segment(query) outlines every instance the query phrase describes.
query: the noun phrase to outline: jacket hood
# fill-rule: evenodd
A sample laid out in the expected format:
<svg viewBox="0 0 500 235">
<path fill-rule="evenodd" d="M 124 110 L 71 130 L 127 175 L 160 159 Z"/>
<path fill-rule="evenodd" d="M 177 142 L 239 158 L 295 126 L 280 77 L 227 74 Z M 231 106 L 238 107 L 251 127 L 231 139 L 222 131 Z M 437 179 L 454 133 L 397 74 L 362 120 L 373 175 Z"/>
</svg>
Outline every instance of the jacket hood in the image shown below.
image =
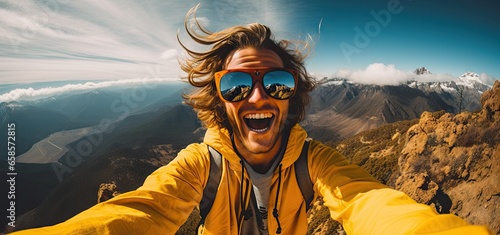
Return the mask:
<svg viewBox="0 0 500 235">
<path fill-rule="evenodd" d="M 231 141 L 231 137 L 229 131 L 223 127 L 222 129 L 216 128 L 209 128 L 206 133 L 204 137 L 204 143 L 208 144 L 218 151 L 224 158 L 228 160 L 230 165 L 232 169 L 241 169 L 240 158 L 233 149 Z M 299 124 L 295 124 L 291 129 L 290 134 L 286 148 L 285 152 L 281 161 L 282 165 L 282 168 L 286 168 L 292 165 L 298 158 L 301 152 L 304 142 L 307 137 L 307 133 Z"/>
</svg>

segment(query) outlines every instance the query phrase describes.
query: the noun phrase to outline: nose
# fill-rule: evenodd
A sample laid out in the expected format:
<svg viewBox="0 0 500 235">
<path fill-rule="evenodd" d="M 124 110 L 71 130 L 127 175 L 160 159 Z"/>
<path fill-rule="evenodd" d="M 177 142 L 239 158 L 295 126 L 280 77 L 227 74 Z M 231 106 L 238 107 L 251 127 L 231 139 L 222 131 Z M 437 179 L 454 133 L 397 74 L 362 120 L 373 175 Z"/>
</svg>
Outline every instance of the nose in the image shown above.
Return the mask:
<svg viewBox="0 0 500 235">
<path fill-rule="evenodd" d="M 248 102 L 251 103 L 255 103 L 269 99 L 269 98 L 265 91 L 264 90 L 263 85 L 259 82 L 257 82 L 254 87 L 254 88 L 247 99 Z"/>
</svg>

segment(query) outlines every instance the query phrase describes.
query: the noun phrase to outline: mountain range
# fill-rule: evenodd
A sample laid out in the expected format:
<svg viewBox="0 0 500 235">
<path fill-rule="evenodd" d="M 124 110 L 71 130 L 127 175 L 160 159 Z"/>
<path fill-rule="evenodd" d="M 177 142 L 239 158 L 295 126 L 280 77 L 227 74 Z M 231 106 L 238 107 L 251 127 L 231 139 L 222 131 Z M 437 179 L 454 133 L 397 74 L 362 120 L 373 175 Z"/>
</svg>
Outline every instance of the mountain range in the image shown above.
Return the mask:
<svg viewBox="0 0 500 235">
<path fill-rule="evenodd" d="M 355 83 L 342 78 L 325 78 L 319 81 L 319 85 L 312 93 L 312 98 L 308 118 L 302 124 L 312 137 L 327 142 L 334 142 L 354 135 L 363 131 L 375 128 L 387 123 L 418 118 L 423 111 L 437 111 L 442 110 L 452 113 L 459 113 L 463 111 L 476 111 L 481 109 L 480 97 L 483 92 L 492 88 L 477 79 L 477 74 L 466 73 L 454 81 L 440 82 L 422 82 L 415 79 L 396 86 L 380 86 Z M 429 72 L 423 67 L 415 71 L 416 75 Z"/>
<path fill-rule="evenodd" d="M 0 103 L 0 114 L 3 118 L 2 125 L 9 123 L 16 123 L 18 142 L 17 140 L 16 153 L 20 155 L 26 152 L 37 142 L 43 139 L 53 133 L 64 130 L 69 130 L 97 125 L 103 121 L 118 121 L 138 112 L 144 112 L 151 111 L 160 107 L 168 107 L 181 103 L 181 94 L 186 85 L 182 83 L 168 83 L 146 87 L 130 87 L 106 89 L 98 89 L 86 92 L 72 93 L 64 93 L 40 99 L 32 100 L 25 100 Z M 5 143 L 7 138 L 6 132 L 1 132 L 0 139 Z M 0 151 L 6 152 L 6 145 L 0 145 Z"/>
<path fill-rule="evenodd" d="M 35 143 L 57 131 L 93 126 L 98 131 L 90 133 L 67 145 L 70 150 L 57 161 L 50 164 L 30 164 L 18 163 L 18 168 L 24 176 L 22 189 L 28 196 L 19 198 L 19 214 L 26 213 L 20 220 L 20 228 L 45 225 L 59 222 L 90 206 L 96 202 L 96 189 L 102 183 L 115 182 L 121 192 L 132 190 L 138 186 L 147 175 L 160 165 L 165 164 L 181 149 L 191 142 L 201 142 L 204 131 L 195 114 L 190 108 L 182 104 L 181 94 L 186 88 L 185 84 L 175 84 L 148 89 L 141 93 L 129 87 L 122 89 L 90 91 L 72 95 L 66 94 L 35 101 L 0 103 L 0 114 L 4 117 L 2 125 L 11 122 L 16 122 L 19 147 L 18 154 L 28 151 Z M 422 113 L 440 111 L 454 114 L 466 111 L 476 111 L 481 109 L 481 94 L 491 88 L 481 83 L 475 74 L 465 74 L 455 81 L 443 82 L 423 82 L 415 80 L 396 86 L 380 86 L 357 84 L 341 78 L 326 78 L 319 81 L 317 87 L 311 94 L 311 101 L 307 118 L 302 124 L 311 137 L 332 145 L 341 140 L 347 139 L 365 131 L 403 120 L 414 120 L 419 118 Z M 2 169 L 7 169 L 5 161 L 0 161 Z M 6 134 L 2 133 L 2 140 L 6 139 Z"/>
</svg>

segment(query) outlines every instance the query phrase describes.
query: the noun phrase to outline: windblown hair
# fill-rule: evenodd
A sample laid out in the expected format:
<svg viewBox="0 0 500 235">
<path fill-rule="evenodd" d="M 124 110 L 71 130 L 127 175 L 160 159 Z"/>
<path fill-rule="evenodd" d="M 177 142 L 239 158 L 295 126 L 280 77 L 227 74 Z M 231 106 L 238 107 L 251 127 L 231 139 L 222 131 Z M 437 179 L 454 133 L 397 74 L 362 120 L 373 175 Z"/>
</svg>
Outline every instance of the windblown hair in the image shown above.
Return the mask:
<svg viewBox="0 0 500 235">
<path fill-rule="evenodd" d="M 181 62 L 181 69 L 187 73 L 187 79 L 189 83 L 197 88 L 189 94 L 184 94 L 185 103 L 193 107 L 205 127 L 214 127 L 225 128 L 231 130 L 225 110 L 224 102 L 218 97 L 214 77 L 215 72 L 223 70 L 226 58 L 232 51 L 245 48 L 268 49 L 275 52 L 282 60 L 285 68 L 290 68 L 295 69 L 299 72 L 298 83 L 295 95 L 290 99 L 289 106 L 288 120 L 293 124 L 300 122 L 305 118 L 306 107 L 309 103 L 309 92 L 313 90 L 314 86 L 314 80 L 308 75 L 304 65 L 304 61 L 309 51 L 304 55 L 299 48 L 291 49 L 289 48 L 295 45 L 290 41 L 283 40 L 279 42 L 275 41 L 270 29 L 266 26 L 261 24 L 255 23 L 244 26 L 234 26 L 218 32 L 212 32 L 205 28 L 196 18 L 196 13 L 197 7 L 193 7 L 187 14 L 184 22 L 184 26 L 187 33 L 195 42 L 204 45 L 212 45 L 212 48 L 203 52 L 199 52 L 188 49 L 180 40 L 178 34 L 177 38 L 180 44 L 187 53 L 188 57 Z M 306 41 L 299 41 L 303 48 L 310 49 Z"/>
</svg>

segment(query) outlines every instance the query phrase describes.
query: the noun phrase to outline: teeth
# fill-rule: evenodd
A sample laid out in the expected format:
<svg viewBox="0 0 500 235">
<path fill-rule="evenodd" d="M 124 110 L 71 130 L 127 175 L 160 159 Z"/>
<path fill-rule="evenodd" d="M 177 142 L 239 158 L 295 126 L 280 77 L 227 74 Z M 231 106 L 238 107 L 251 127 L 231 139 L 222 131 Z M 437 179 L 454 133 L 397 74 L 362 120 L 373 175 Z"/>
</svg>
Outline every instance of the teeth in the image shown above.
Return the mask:
<svg viewBox="0 0 500 235">
<path fill-rule="evenodd" d="M 252 129 L 253 131 L 258 132 L 264 132 L 270 128 L 268 127 L 261 129 Z"/>
<path fill-rule="evenodd" d="M 254 114 L 249 114 L 245 115 L 245 118 L 248 119 L 263 119 L 270 118 L 272 117 L 272 113 L 252 113 Z"/>
</svg>

